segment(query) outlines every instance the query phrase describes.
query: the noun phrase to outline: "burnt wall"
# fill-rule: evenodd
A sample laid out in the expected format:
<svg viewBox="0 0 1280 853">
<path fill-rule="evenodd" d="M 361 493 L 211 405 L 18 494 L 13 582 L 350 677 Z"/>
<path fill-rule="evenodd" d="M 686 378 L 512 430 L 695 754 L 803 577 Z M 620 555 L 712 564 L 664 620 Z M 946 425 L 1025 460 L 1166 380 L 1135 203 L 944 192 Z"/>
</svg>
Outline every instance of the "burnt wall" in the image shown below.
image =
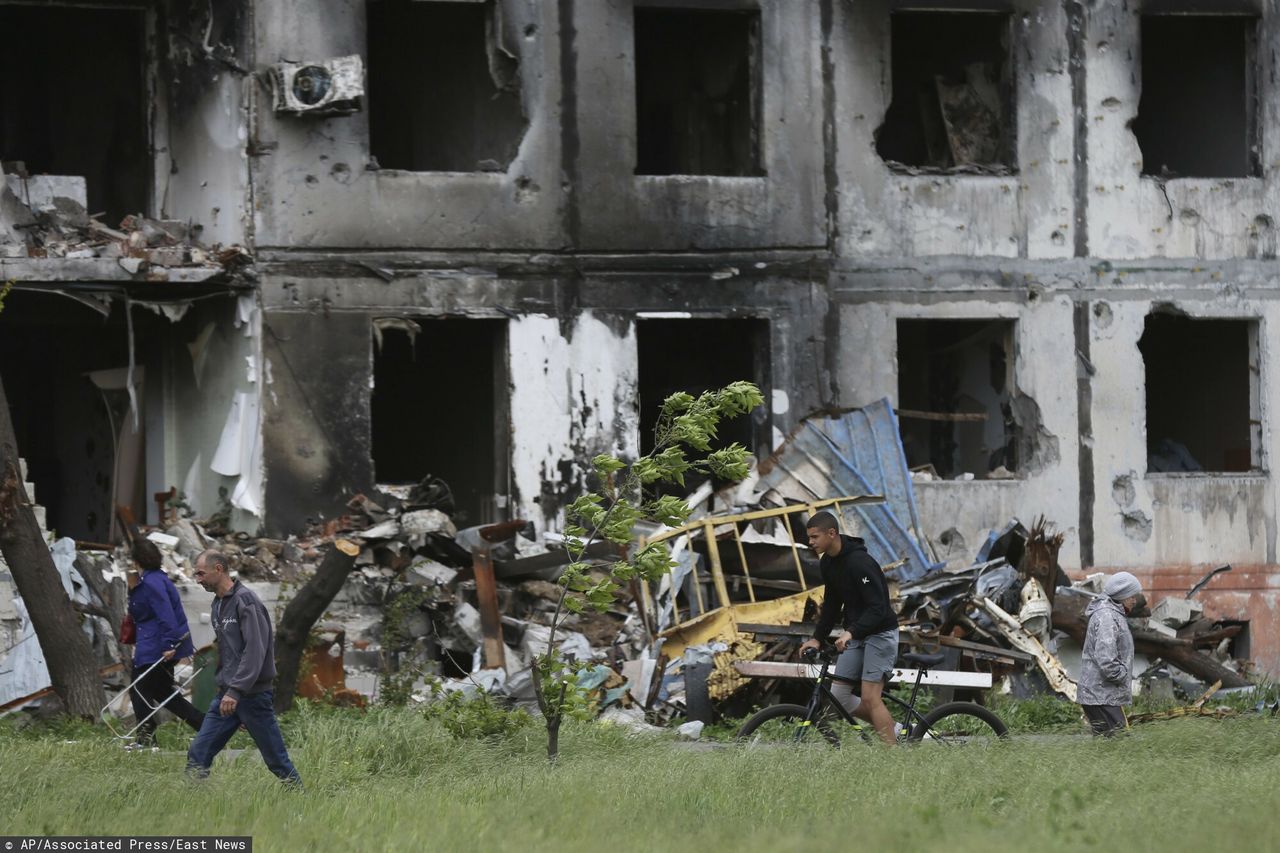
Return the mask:
<svg viewBox="0 0 1280 853">
<path fill-rule="evenodd" d="M 263 347 L 271 378 L 264 397 L 263 434 L 266 475 L 267 529 L 273 536 L 300 532 L 314 519 L 339 515 L 351 495 L 371 490 L 374 478 L 370 452 L 370 329 L 368 317 L 359 314 L 323 311 L 290 313 L 267 312 L 263 321 Z"/>
</svg>

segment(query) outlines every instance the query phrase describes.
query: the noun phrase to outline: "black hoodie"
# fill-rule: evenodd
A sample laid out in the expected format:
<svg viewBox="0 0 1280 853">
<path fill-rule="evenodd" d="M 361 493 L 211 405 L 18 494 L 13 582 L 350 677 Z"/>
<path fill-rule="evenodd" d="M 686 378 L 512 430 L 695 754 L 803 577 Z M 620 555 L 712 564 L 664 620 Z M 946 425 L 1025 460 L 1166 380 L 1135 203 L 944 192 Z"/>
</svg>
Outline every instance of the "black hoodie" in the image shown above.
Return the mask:
<svg viewBox="0 0 1280 853">
<path fill-rule="evenodd" d="M 838 620 L 855 639 L 863 639 L 876 633 L 897 629 L 898 623 L 890 603 L 887 582 L 879 565 L 868 552 L 863 539 L 841 534 L 842 548 L 836 557 L 823 556 L 820 561 L 820 569 L 825 587 L 824 600 L 814 637 L 820 640 L 827 639 Z"/>
</svg>

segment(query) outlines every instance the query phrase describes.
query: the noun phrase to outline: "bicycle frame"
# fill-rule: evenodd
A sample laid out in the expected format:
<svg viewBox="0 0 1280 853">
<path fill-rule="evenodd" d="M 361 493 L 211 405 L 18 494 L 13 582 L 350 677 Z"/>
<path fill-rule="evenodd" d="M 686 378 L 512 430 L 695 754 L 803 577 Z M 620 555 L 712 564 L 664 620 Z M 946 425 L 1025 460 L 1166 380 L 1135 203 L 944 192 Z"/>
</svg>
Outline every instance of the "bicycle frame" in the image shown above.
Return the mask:
<svg viewBox="0 0 1280 853">
<path fill-rule="evenodd" d="M 816 722 L 824 701 L 829 704 L 847 724 L 856 725 L 865 721 L 855 717 L 836 700 L 830 689 L 830 683 L 837 680 L 856 685 L 857 680 L 840 677 L 830 671 L 833 660 L 824 654 L 821 660 L 821 668 L 817 677 L 813 693 L 809 701 L 805 718 L 800 726 L 811 726 Z M 909 700 L 905 702 L 889 693 L 882 693 L 882 698 L 888 703 L 893 703 L 905 712 L 903 723 L 909 733 L 913 729 L 917 721 L 924 722 L 924 716 L 914 709 L 924 673 L 922 668 L 917 674 Z M 804 733 L 801 731 L 797 733 L 797 739 Z"/>
</svg>

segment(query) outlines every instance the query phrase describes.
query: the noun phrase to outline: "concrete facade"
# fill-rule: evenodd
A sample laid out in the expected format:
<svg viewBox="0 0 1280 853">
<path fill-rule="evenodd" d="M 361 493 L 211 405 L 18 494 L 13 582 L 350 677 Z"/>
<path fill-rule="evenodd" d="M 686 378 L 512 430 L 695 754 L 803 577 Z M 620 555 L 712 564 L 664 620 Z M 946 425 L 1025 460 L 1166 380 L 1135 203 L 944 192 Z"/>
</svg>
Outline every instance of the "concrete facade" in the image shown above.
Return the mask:
<svg viewBox="0 0 1280 853">
<path fill-rule="evenodd" d="M 892 101 L 892 16 L 954 4 L 864 0 L 488 0 L 490 48 L 514 61 L 524 129 L 510 162 L 483 172 L 415 172 L 379 167 L 370 137 L 371 100 L 352 116 L 273 115 L 265 73 L 273 63 L 369 54 L 369 0 L 246 1 L 218 18 L 213 50 L 195 53 L 157 120 L 171 142 L 157 149 L 157 190 L 169 214 L 195 218 L 217 239 L 252 244 L 257 259 L 260 336 L 236 342 L 214 395 L 249 388 L 261 402 L 264 478 L 263 515 L 240 520 L 278 534 L 338 513 L 349 494 L 374 487 L 375 319 L 487 319 L 506 324 L 495 382 L 502 402 L 495 508 L 554 530 L 561 506 L 584 486 L 584 462 L 601 450 L 634 454 L 640 446 L 641 329 L 650 318 L 754 319 L 767 322 L 767 350 L 757 379 L 780 405 L 758 419 L 759 435 L 783 433 L 811 411 L 900 397 L 899 321 L 1003 320 L 1012 324 L 1011 372 L 1020 451 L 1013 477 L 918 481 L 917 496 L 930 537 L 954 530 L 952 559 L 971 557 L 992 527 L 1042 514 L 1068 532 L 1061 559 L 1069 571 L 1136 569 L 1158 597 L 1185 592 L 1187 578 L 1222 562 L 1237 566 L 1207 592 L 1208 616 L 1250 620 L 1250 653 L 1268 669 L 1280 670 L 1276 510 L 1274 406 L 1280 386 L 1271 338 L 1280 292 L 1275 216 L 1280 202 L 1280 99 L 1273 82 L 1280 16 L 1275 0 L 1214 3 L 1047 0 L 969 1 L 954 8 L 1004 13 L 1014 159 L 1005 170 L 900 169 L 877 154 L 877 139 Z M 656 7 L 757 14 L 758 176 L 638 175 L 634 9 Z M 1173 12 L 1231 13 L 1256 19 L 1250 57 L 1258 174 L 1226 178 L 1146 175 L 1133 125 L 1142 102 L 1142 15 Z M 1151 313 L 1242 321 L 1250 331 L 1249 382 L 1249 465 L 1229 473 L 1149 472 L 1143 327 Z M 176 440 L 165 468 L 176 475 L 207 462 L 218 436 Z M 261 354 L 260 377 L 246 385 L 243 360 Z M 199 11 L 181 19 L 200 32 Z M 171 17 L 186 6 L 160 3 Z"/>
</svg>

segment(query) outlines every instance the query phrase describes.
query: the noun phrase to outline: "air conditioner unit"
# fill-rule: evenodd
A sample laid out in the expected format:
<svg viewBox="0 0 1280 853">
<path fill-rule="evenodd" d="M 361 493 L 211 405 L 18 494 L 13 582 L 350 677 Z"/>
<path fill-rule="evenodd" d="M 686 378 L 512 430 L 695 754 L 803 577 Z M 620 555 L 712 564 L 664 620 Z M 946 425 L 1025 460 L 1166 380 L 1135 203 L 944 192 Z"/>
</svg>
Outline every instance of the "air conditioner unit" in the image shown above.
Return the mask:
<svg viewBox="0 0 1280 853">
<path fill-rule="evenodd" d="M 364 72 L 362 59 L 358 54 L 316 62 L 282 62 L 272 66 L 271 75 L 274 92 L 274 109 L 277 114 L 310 115 L 343 115 L 360 111 L 364 91 Z"/>
</svg>

